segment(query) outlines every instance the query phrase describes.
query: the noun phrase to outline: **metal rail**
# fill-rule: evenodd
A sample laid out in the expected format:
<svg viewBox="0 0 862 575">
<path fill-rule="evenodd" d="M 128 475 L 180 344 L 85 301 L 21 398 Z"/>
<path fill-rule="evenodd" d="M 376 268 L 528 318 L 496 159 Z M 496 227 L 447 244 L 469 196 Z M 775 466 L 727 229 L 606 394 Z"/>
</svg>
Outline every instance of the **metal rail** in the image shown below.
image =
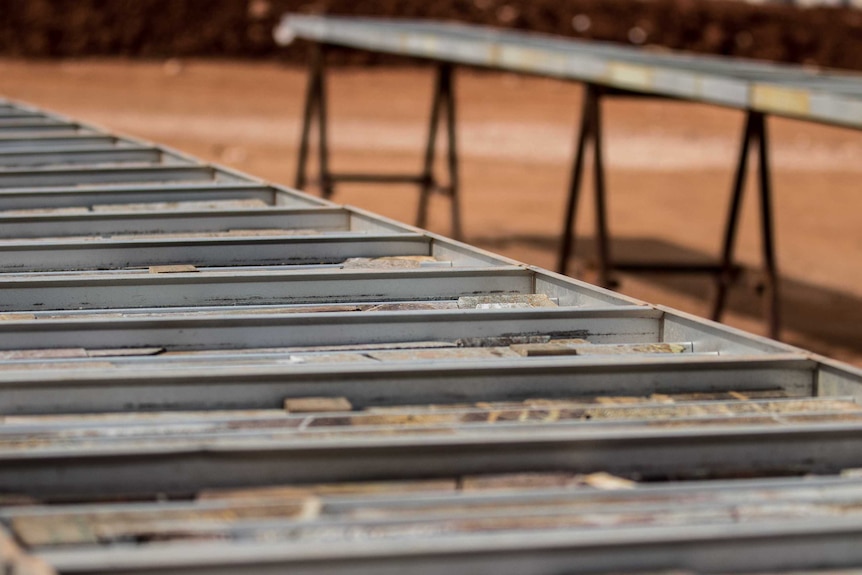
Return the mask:
<svg viewBox="0 0 862 575">
<path fill-rule="evenodd" d="M 163 210 L 172 207 L 181 209 L 185 203 L 223 202 L 245 200 L 251 202 L 258 201 L 264 204 L 289 206 L 302 205 L 318 206 L 323 204 L 314 198 L 285 197 L 277 188 L 252 182 L 225 183 L 221 182 L 191 183 L 164 182 L 151 184 L 128 184 L 64 186 L 56 186 L 36 188 L 0 189 L 0 211 L 7 212 L 14 211 L 77 208 L 88 211 L 98 211 L 114 206 L 114 210 L 121 209 L 129 210 L 138 207 Z M 163 204 L 160 206 L 139 206 L 142 204 Z"/>
<path fill-rule="evenodd" d="M 719 573 L 858 567 L 862 485 L 854 468 L 862 467 L 862 372 L 791 347 L 623 296 L 360 211 L 268 184 L 157 147 L 153 167 L 83 164 L 77 169 L 32 166 L 22 187 L 0 190 L 0 496 L 0 565 L 6 573 L 339 573 L 609 573 L 639 569 Z M 205 178 L 203 182 L 141 181 L 176 161 Z M 34 136 L 34 150 L 55 162 L 66 163 L 70 143 Z M 150 145 L 114 138 L 116 147 Z"/>
<path fill-rule="evenodd" d="M 10 137 L 0 136 L 0 151 L 27 151 L 43 149 L 52 149 L 60 146 L 77 149 L 99 147 L 113 144 L 118 140 L 112 136 L 102 135 L 80 135 L 62 136 L 51 135 L 38 137 Z"/>
</svg>

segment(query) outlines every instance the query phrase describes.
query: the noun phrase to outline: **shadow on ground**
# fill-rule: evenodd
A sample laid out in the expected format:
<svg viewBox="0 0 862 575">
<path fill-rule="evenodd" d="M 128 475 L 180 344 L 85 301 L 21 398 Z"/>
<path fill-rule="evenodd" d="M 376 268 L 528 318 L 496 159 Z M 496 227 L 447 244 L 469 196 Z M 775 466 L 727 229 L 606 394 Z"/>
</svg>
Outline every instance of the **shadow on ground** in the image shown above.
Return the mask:
<svg viewBox="0 0 862 575">
<path fill-rule="evenodd" d="M 809 349 L 829 355 L 828 348 L 842 348 L 856 355 L 862 355 L 862 298 L 855 295 L 799 280 L 782 277 L 779 286 L 780 291 L 783 328 L 801 334 L 804 338 Z M 613 241 L 611 246 L 612 256 L 619 261 L 673 261 L 705 263 L 715 261 L 715 254 L 695 251 L 682 246 L 650 238 L 620 238 Z M 638 278 L 661 289 L 707 304 L 712 301 L 715 293 L 714 280 L 710 275 L 670 273 L 639 273 Z M 762 317 L 762 300 L 759 289 L 760 279 L 759 269 L 743 267 L 728 300 L 728 311 L 756 319 Z M 471 237 L 470 242 L 483 248 L 498 251 L 517 246 L 557 252 L 559 239 L 554 235 L 515 235 L 508 237 Z M 588 269 L 595 253 L 595 244 L 590 238 L 578 238 L 575 263 L 571 269 Z M 619 291 L 626 292 L 626 274 L 615 272 L 615 277 L 620 280 Z"/>
</svg>

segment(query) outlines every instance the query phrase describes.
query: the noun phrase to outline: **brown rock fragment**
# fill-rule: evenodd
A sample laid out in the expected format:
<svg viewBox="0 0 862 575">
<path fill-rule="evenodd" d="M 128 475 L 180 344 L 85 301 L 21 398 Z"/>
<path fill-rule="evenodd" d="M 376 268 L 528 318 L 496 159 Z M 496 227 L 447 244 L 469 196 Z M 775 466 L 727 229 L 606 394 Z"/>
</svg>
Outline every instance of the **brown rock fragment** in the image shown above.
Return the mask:
<svg viewBox="0 0 862 575">
<path fill-rule="evenodd" d="M 284 409 L 289 413 L 337 412 L 340 411 L 353 411 L 353 406 L 345 397 L 303 397 L 301 398 L 289 398 L 284 400 Z"/>
<path fill-rule="evenodd" d="M 199 270 L 193 265 L 182 264 L 178 265 L 165 265 L 149 266 L 148 272 L 152 274 L 173 273 L 185 273 L 196 272 Z"/>
</svg>

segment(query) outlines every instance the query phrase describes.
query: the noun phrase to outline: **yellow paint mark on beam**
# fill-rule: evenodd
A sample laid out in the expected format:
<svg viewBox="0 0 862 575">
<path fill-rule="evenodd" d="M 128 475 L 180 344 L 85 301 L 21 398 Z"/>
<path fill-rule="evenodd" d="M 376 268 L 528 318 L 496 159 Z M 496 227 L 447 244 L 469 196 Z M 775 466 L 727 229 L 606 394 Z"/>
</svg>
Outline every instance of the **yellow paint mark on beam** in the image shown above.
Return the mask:
<svg viewBox="0 0 862 575">
<path fill-rule="evenodd" d="M 752 88 L 751 97 L 751 105 L 754 109 L 776 113 L 799 115 L 808 115 L 810 111 L 810 101 L 809 94 L 806 90 L 788 88 L 772 85 L 759 85 L 755 84 Z"/>
<path fill-rule="evenodd" d="M 432 36 L 424 36 L 421 40 L 422 48 L 426 54 L 431 55 L 436 55 L 437 51 L 438 42 L 436 37 Z"/>
<path fill-rule="evenodd" d="M 653 82 L 653 70 L 648 67 L 640 66 L 617 62 L 611 62 L 608 67 L 607 77 L 612 84 L 625 87 L 648 88 L 652 86 Z"/>
<path fill-rule="evenodd" d="M 564 57 L 539 49 L 502 47 L 491 56 L 496 59 L 495 63 L 517 70 L 530 73 L 561 74 L 565 68 L 566 61 Z"/>
<path fill-rule="evenodd" d="M 488 61 L 489 65 L 494 66 L 498 66 L 502 60 L 502 54 L 501 45 L 495 43 L 490 46 L 488 56 Z"/>
</svg>

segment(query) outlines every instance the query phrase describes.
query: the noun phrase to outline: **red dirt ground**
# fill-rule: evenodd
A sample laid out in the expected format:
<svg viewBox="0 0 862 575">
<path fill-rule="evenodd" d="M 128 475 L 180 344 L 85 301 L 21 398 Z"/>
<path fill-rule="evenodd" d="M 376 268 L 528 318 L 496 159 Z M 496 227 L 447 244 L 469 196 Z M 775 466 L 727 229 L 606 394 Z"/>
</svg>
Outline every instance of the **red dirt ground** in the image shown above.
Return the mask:
<svg viewBox="0 0 862 575">
<path fill-rule="evenodd" d="M 27 101 L 126 133 L 152 140 L 287 185 L 292 184 L 305 75 L 302 69 L 275 64 L 228 61 L 140 62 L 118 60 L 56 61 L 0 60 L 0 95 Z M 581 89 L 570 83 L 464 70 L 457 78 L 466 241 L 542 267 L 554 267 Z M 862 281 L 859 177 L 862 173 L 862 133 L 774 118 L 770 123 L 774 164 L 775 208 L 787 341 L 862 366 Z M 609 167 L 610 219 L 617 256 L 698 258 L 717 255 L 742 118 L 741 113 L 705 106 L 665 102 L 615 101 L 606 106 L 606 154 Z M 430 70 L 403 68 L 334 69 L 330 85 L 334 168 L 344 170 L 381 169 L 407 171 L 418 169 L 430 98 Z M 707 313 L 712 284 L 704 277 L 622 276 L 621 290 L 636 297 L 700 314 Z M 411 187 L 343 186 L 335 199 L 399 219 L 412 221 L 417 195 Z M 762 333 L 752 274 L 746 274 L 734 295 L 728 323 Z M 755 230 L 757 203 L 749 196 L 745 205 L 738 256 L 749 269 L 759 264 L 759 246 Z M 589 258 L 590 202 L 582 208 L 580 254 Z M 435 201 L 430 228 L 447 234 L 446 205 Z"/>
</svg>

